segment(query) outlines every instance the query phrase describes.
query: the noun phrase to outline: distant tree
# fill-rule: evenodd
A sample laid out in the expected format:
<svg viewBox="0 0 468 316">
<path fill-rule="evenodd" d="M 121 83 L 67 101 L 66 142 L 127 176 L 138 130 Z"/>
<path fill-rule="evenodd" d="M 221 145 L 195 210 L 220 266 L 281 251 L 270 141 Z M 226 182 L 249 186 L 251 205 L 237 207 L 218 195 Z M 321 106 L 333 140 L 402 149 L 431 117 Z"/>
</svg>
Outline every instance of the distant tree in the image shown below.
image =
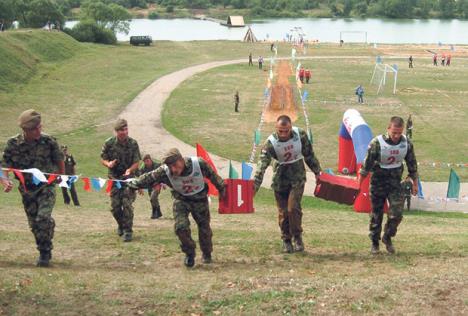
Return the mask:
<svg viewBox="0 0 468 316">
<path fill-rule="evenodd" d="M 455 12 L 456 4 L 455 0 L 439 0 L 439 4 L 440 16 L 443 18 L 448 18 L 446 19 L 452 18 L 455 16 Z"/>
<path fill-rule="evenodd" d="M 462 18 L 468 18 L 468 0 L 458 0 L 457 5 L 457 9 L 458 15 Z"/>
<path fill-rule="evenodd" d="M 381 0 L 381 3 L 383 6 L 385 16 L 393 18 L 408 18 L 412 17 L 412 13 L 414 6 L 414 1 L 408 0 Z"/>
<path fill-rule="evenodd" d="M 355 9 L 356 13 L 360 16 L 366 16 L 368 8 L 368 4 L 367 1 L 363 1 L 356 4 Z"/>
<path fill-rule="evenodd" d="M 98 1 L 88 1 L 83 4 L 81 9 L 82 15 L 82 20 L 88 20 L 90 19 L 94 21 L 100 26 L 108 28 L 114 32 L 122 32 L 128 34 L 129 30 L 129 23 L 128 21 L 131 17 L 130 13 L 123 7 L 114 3 L 108 4 Z"/>
<path fill-rule="evenodd" d="M 343 16 L 348 17 L 349 17 L 350 14 L 353 8 L 353 4 L 351 0 L 345 0 L 344 3 L 343 12 Z"/>
<path fill-rule="evenodd" d="M 49 21 L 52 23 L 59 22 L 63 25 L 65 19 L 56 2 L 52 0 L 32 0 L 29 4 L 27 14 L 26 12 L 27 22 L 28 26 L 35 27 L 41 27 L 45 25 Z"/>
</svg>

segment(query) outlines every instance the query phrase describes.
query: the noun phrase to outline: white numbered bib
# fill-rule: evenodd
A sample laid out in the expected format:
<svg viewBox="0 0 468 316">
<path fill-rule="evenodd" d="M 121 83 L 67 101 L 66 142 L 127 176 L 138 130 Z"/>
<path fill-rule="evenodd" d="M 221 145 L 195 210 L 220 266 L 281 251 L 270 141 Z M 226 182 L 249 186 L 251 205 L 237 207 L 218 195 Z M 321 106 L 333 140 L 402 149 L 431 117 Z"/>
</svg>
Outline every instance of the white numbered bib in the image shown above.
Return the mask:
<svg viewBox="0 0 468 316">
<path fill-rule="evenodd" d="M 204 180 L 199 163 L 198 157 L 190 157 L 192 164 L 192 173 L 187 176 L 174 176 L 172 175 L 168 166 L 164 165 L 165 172 L 169 179 L 172 185 L 172 188 L 179 193 L 185 196 L 191 196 L 196 194 L 200 192 L 204 189 L 205 184 Z"/>
<path fill-rule="evenodd" d="M 280 141 L 271 134 L 268 139 L 270 141 L 274 148 L 277 158 L 279 164 L 290 164 L 303 159 L 302 150 L 302 145 L 300 137 L 299 130 L 297 127 L 293 127 L 292 130 L 293 137 L 287 141 L 284 142 Z"/>
<path fill-rule="evenodd" d="M 384 140 L 382 135 L 377 136 L 380 146 L 380 152 L 381 158 L 380 163 L 380 167 L 386 169 L 399 168 L 402 164 L 408 150 L 408 143 L 406 138 L 403 134 L 399 145 L 390 145 Z"/>
</svg>

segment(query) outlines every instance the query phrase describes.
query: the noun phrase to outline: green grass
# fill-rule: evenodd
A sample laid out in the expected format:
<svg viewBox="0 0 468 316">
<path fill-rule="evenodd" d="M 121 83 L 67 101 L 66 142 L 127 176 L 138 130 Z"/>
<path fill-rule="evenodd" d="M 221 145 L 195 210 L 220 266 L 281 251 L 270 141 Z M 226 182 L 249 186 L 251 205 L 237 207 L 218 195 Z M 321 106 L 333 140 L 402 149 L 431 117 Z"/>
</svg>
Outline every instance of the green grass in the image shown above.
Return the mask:
<svg viewBox="0 0 468 316">
<path fill-rule="evenodd" d="M 468 132 L 468 112 L 464 103 L 464 96 L 467 92 L 464 81 L 468 73 L 468 59 L 457 57 L 456 66 L 449 68 L 430 66 L 430 59 L 419 59 L 415 70 L 406 69 L 406 59 L 392 59 L 390 63 L 397 63 L 400 68 L 397 94 L 393 95 L 389 86 L 379 96 L 375 86 L 369 84 L 374 65 L 374 58 L 366 59 L 340 59 L 302 60 L 301 64 L 312 69 L 312 83 L 304 88 L 311 93 L 306 104 L 314 136 L 314 148 L 323 167 L 335 168 L 338 157 L 338 133 L 343 113 L 350 108 L 358 109 L 370 126 L 375 135 L 384 133 L 390 116 L 398 115 L 406 119 L 412 112 L 414 124 L 414 142 L 418 161 L 422 163 L 419 169 L 422 181 L 447 181 L 449 173 L 447 166 L 434 168 L 431 163 L 436 162 L 453 163 L 466 163 L 468 143 L 463 140 Z M 187 143 L 201 142 L 209 151 L 231 159 L 247 161 L 252 147 L 253 131 L 257 128 L 264 102 L 263 97 L 268 72 L 243 65 L 231 65 L 207 71 L 188 80 L 173 92 L 163 111 L 163 124 L 169 131 Z M 364 84 L 366 105 L 357 105 L 353 89 L 359 84 Z M 237 89 L 240 94 L 240 113 L 233 113 L 233 95 Z M 468 169 L 453 166 L 463 181 L 468 180 Z M 274 125 L 270 123 L 263 126 L 262 141 L 273 131 Z M 299 118 L 295 125 L 305 128 L 305 120 L 299 107 Z M 318 55 L 323 49 L 310 49 L 309 54 Z M 198 111 L 189 111 L 195 107 Z M 296 104 L 301 105 L 298 98 Z"/>
<path fill-rule="evenodd" d="M 295 314 L 401 314 L 462 313 L 466 308 L 466 281 L 468 242 L 466 214 L 411 212 L 405 217 L 395 242 L 398 252 L 396 256 L 381 255 L 372 257 L 368 254 L 368 215 L 351 212 L 351 208 L 307 197 L 303 201 L 303 223 L 306 254 L 283 255 L 272 192 L 263 189 L 255 196 L 256 213 L 249 215 L 218 215 L 216 201 L 211 205 L 214 236 L 214 264 L 207 266 L 198 263 L 194 270 L 186 270 L 183 265 L 170 211 L 172 201 L 167 191 L 160 196 L 164 219 L 149 221 L 150 207 L 147 196 L 138 198 L 135 204 L 135 241 L 128 244 L 122 243 L 115 234 L 115 223 L 109 211 L 109 198 L 103 193 L 86 193 L 79 184 L 78 192 L 82 208 L 64 207 L 59 192 L 54 213 L 56 224 L 53 265 L 51 269 L 38 269 L 33 265 L 37 254 L 18 193 L 0 193 L 0 314 L 13 315 L 77 315 L 142 314 L 146 315 Z M 208 61 L 246 57 L 251 49 L 257 55 L 267 55 L 268 44 L 247 45 L 233 42 L 198 42 L 182 43 L 156 42 L 155 47 L 103 46 L 77 43 L 60 33 L 33 32 L 41 41 L 8 32 L 0 34 L 1 55 L 7 49 L 7 59 L 0 59 L 0 69 L 14 73 L 15 68 L 31 71 L 22 77 L 9 77 L 3 83 L 10 88 L 0 91 L 0 109 L 2 116 L 0 131 L 2 146 L 8 137 L 17 132 L 16 118 L 23 109 L 34 107 L 43 113 L 45 131 L 57 137 L 62 144 L 68 144 L 78 163 L 78 173 L 102 177 L 106 171 L 99 163 L 99 152 L 104 139 L 112 134 L 110 123 L 128 102 L 152 81 L 179 68 Z M 238 82 L 242 87 L 264 83 L 265 77 L 241 82 L 237 72 L 250 70 L 233 65 L 228 76 L 221 68 L 217 73 L 226 83 Z M 337 48 L 320 46 L 314 54 L 362 54 L 362 47 Z M 225 107 L 232 111 L 232 93 L 209 86 L 210 98 L 226 94 Z M 44 41 L 54 45 L 55 57 L 40 48 Z M 245 110 L 246 92 L 241 92 L 241 111 Z M 288 48 L 280 46 L 282 56 L 288 54 Z M 194 238 L 198 231 L 192 225 Z M 258 98 L 256 89 L 251 95 Z"/>
</svg>

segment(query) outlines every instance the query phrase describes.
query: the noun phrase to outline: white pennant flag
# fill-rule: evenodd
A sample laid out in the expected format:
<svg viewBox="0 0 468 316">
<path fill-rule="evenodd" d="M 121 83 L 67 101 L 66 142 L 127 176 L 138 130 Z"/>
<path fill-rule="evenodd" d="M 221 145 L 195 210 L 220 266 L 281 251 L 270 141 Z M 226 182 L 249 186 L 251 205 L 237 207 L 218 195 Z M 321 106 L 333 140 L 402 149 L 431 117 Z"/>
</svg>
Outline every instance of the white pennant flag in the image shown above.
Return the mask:
<svg viewBox="0 0 468 316">
<path fill-rule="evenodd" d="M 43 172 L 36 168 L 32 168 L 28 169 L 24 169 L 23 172 L 30 173 L 37 179 L 42 182 L 48 182 L 48 181 Z"/>
<path fill-rule="evenodd" d="M 107 180 L 102 178 L 98 178 L 99 182 L 99 184 L 101 188 L 104 187 L 105 183 L 106 185 Z"/>
<path fill-rule="evenodd" d="M 61 175 L 60 178 L 61 178 L 61 182 L 59 183 L 59 187 L 68 188 L 69 188 L 68 182 L 69 176 L 67 175 Z"/>
</svg>

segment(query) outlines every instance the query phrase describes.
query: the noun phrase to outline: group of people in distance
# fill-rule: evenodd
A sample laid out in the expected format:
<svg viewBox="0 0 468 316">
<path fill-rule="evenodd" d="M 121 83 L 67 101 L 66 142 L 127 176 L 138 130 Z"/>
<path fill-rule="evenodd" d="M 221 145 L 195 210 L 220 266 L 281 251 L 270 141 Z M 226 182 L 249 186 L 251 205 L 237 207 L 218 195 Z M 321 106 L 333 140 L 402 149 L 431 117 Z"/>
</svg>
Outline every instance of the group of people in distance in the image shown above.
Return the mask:
<svg viewBox="0 0 468 316">
<path fill-rule="evenodd" d="M 173 203 L 174 229 L 182 251 L 185 255 L 184 263 L 188 268 L 195 265 L 196 245 L 191 235 L 189 213 L 198 225 L 199 240 L 203 263 L 211 264 L 213 248 L 207 185 L 204 179 L 209 179 L 218 190 L 221 198 L 226 194 L 224 180 L 200 157 L 184 157 L 175 147 L 164 154 L 161 165 L 154 165 L 149 156 L 144 157 L 146 172 L 136 178 L 141 157 L 137 141 L 129 136 L 128 122 L 119 118 L 114 126 L 115 135 L 105 141 L 101 151 L 101 162 L 108 170 L 109 180 L 118 181 L 119 185 L 114 185 L 110 193 L 111 211 L 117 223 L 117 233 L 126 243 L 133 240 L 133 204 L 138 190 L 151 188 L 154 192 L 158 192 L 162 184 L 172 189 Z M 321 176 L 321 167 L 305 131 L 292 125 L 291 119 L 286 114 L 278 117 L 275 127 L 276 131 L 269 136 L 263 145 L 254 179 L 255 193 L 259 190 L 267 167 L 274 161 L 274 172 L 272 186 L 278 210 L 278 220 L 284 252 L 289 253 L 304 251 L 301 202 L 306 181 L 306 164 L 313 172 L 318 183 Z M 366 159 L 358 176 L 360 182 L 372 172 L 370 193 L 373 209 L 370 215 L 370 225 L 371 253 L 378 253 L 381 239 L 390 254 L 395 252 L 392 242 L 402 218 L 403 199 L 401 183 L 405 161 L 408 169 L 408 178 L 413 182 L 413 194 L 417 194 L 417 164 L 412 143 L 403 135 L 404 123 L 400 117 L 392 117 L 388 125 L 386 134 L 375 137 L 370 143 Z M 42 116 L 37 111 L 30 109 L 20 114 L 18 122 L 22 131 L 8 140 L 3 155 L 3 167 L 21 170 L 35 167 L 45 173 L 64 174 L 64 156 L 56 139 L 42 132 Z M 31 173 L 24 173 L 24 185 L 18 186 L 25 212 L 39 252 L 37 266 L 48 267 L 52 256 L 55 222 L 51 214 L 55 203 L 55 183 L 34 183 Z M 12 191 L 13 185 L 7 170 L 0 180 L 6 192 Z M 390 204 L 387 222 L 381 237 L 384 205 L 386 198 Z"/>
</svg>

